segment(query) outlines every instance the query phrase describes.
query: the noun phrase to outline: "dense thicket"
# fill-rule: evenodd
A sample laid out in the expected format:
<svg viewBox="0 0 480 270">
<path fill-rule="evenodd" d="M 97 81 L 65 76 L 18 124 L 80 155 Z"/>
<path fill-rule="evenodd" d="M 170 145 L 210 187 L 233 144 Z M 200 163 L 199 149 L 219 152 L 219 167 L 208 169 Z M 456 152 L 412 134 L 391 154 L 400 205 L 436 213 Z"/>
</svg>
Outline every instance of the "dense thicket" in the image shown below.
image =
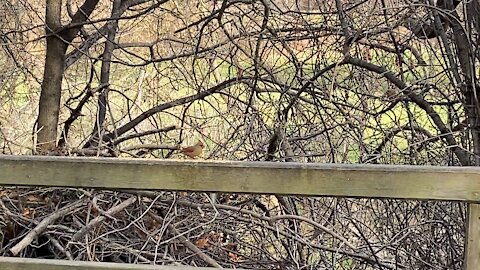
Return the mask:
<svg viewBox="0 0 480 270">
<path fill-rule="evenodd" d="M 479 82 L 480 38 L 480 1 L 334 0 L 264 0 L 182 1 L 160 0 L 10 1 L 0 0 L 0 140 L 3 154 L 30 154 L 154 158 L 179 158 L 178 147 L 201 140 L 207 145 L 201 158 L 237 160 L 475 166 L 480 153 Z M 0 252 L 5 253 L 43 216 L 66 204 L 90 205 L 87 209 L 69 212 L 62 225 L 55 225 L 39 239 L 40 243 L 25 250 L 23 255 L 108 261 L 172 263 L 289 269 L 302 267 L 348 269 L 461 269 L 465 212 L 463 205 L 454 203 L 263 196 L 222 195 L 214 209 L 203 194 L 142 193 L 132 194 L 102 191 L 45 189 L 39 190 L 4 189 L 2 193 L 3 241 Z M 74 234 L 92 217 L 122 201 L 129 202 L 119 218 L 107 218 L 100 226 L 79 237 Z M 268 221 L 268 216 L 283 215 L 274 223 Z M 198 249 L 189 246 L 186 239 L 195 244 Z"/>
</svg>

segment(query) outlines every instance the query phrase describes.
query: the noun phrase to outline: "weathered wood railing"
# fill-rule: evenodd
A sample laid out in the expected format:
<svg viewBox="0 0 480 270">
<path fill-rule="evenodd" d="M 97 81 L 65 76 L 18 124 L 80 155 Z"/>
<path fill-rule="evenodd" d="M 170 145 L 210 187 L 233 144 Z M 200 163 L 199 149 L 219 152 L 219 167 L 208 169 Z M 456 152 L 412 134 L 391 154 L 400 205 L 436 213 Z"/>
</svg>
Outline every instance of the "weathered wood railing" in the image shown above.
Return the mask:
<svg viewBox="0 0 480 270">
<path fill-rule="evenodd" d="M 62 157 L 0 156 L 0 185 L 75 187 L 83 187 L 113 189 L 149 189 L 228 192 L 283 194 L 315 196 L 327 196 L 437 200 L 447 200 L 464 201 L 469 203 L 469 221 L 466 241 L 465 262 L 465 270 L 480 270 L 480 204 L 480 169 L 476 167 L 449 167 L 318 164 L 258 162 L 204 161 L 185 161 L 142 159 L 70 158 Z M 176 270 L 208 268 L 142 266 L 137 265 L 30 259 L 0 257 L 0 269 L 35 269 L 73 270 L 96 269 L 165 269 Z"/>
</svg>

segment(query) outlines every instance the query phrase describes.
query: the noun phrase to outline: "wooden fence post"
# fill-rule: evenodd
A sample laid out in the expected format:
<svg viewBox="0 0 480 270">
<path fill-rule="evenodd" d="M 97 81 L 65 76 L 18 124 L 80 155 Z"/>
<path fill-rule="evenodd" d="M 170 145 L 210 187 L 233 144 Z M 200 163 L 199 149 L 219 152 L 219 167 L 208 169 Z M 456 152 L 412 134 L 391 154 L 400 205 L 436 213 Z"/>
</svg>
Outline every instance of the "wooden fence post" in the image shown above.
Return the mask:
<svg viewBox="0 0 480 270">
<path fill-rule="evenodd" d="M 467 210 L 467 216 L 468 224 L 465 241 L 465 251 L 464 270 L 480 270 L 480 204 L 468 203 Z"/>
</svg>

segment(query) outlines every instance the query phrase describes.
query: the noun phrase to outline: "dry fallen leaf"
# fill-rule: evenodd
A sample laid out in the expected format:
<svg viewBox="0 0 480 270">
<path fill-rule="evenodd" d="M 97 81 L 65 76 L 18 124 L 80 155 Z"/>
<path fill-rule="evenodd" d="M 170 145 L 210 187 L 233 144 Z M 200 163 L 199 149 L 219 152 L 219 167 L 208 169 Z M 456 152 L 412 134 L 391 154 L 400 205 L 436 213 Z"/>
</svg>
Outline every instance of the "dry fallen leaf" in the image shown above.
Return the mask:
<svg viewBox="0 0 480 270">
<path fill-rule="evenodd" d="M 232 252 L 230 252 L 229 251 L 228 256 L 230 260 L 230 261 L 235 262 L 240 262 L 241 260 L 239 256 Z"/>
<path fill-rule="evenodd" d="M 35 211 L 35 209 L 31 208 L 23 208 L 22 213 L 23 216 L 26 217 L 30 218 L 32 219 L 34 215 Z"/>
<path fill-rule="evenodd" d="M 208 242 L 208 237 L 204 236 L 206 237 L 201 238 L 196 241 L 196 243 L 195 243 L 198 248 L 204 248 L 208 246 L 209 245 Z"/>
<path fill-rule="evenodd" d="M 0 189 L 0 197 L 7 196 L 11 195 L 10 194 L 10 190 L 6 189 Z"/>
<path fill-rule="evenodd" d="M 26 197 L 27 202 L 42 202 L 43 200 L 44 199 L 34 194 L 31 194 Z"/>
</svg>

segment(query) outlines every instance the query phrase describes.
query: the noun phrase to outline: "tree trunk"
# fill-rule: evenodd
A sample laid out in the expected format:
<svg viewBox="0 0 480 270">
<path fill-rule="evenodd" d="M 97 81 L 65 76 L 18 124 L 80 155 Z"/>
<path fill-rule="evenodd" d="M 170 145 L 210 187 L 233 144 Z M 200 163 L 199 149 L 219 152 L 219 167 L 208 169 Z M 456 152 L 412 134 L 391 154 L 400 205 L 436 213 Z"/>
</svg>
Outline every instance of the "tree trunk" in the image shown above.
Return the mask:
<svg viewBox="0 0 480 270">
<path fill-rule="evenodd" d="M 464 81 L 460 87 L 465 97 L 464 105 L 469 125 L 470 133 L 473 144 L 474 161 L 472 165 L 480 166 L 480 115 L 478 95 L 478 90 L 476 87 L 477 83 L 474 70 L 474 56 L 470 48 L 470 43 L 462 27 L 458 22 L 454 21 L 452 25 L 454 40 L 461 70 L 464 77 Z M 459 17 L 457 13 L 453 11 L 453 15 L 458 18 Z"/>
<path fill-rule="evenodd" d="M 47 47 L 43 80 L 39 105 L 39 112 L 36 129 L 37 139 L 36 150 L 38 154 L 46 155 L 56 149 L 57 133 L 59 118 L 62 81 L 65 68 L 65 57 L 67 49 L 70 43 L 77 35 L 81 27 L 82 23 L 86 21 L 95 8 L 99 0 L 86 0 L 73 17 L 71 23 L 62 29 L 61 20 L 61 9 L 62 1 L 54 0 L 47 0 L 46 5 L 46 20 Z"/>
<path fill-rule="evenodd" d="M 64 69 L 64 62 L 67 45 L 59 36 L 52 34 L 61 27 L 60 19 L 61 13 L 61 1 L 47 0 L 46 17 L 47 48 L 44 73 L 41 89 L 41 93 L 39 105 L 39 112 L 36 129 L 37 135 L 37 152 L 40 154 L 45 154 L 54 149 L 56 145 L 58 120 L 60 108 L 61 88 Z"/>
<path fill-rule="evenodd" d="M 107 109 L 109 87 L 105 86 L 100 93 L 97 106 L 97 115 L 92 134 L 88 142 L 86 143 L 85 148 L 100 146 L 102 143 L 102 139 L 105 128 L 105 124 Z M 118 20 L 113 20 L 110 24 L 104 50 L 102 57 L 101 75 L 100 78 L 101 85 L 109 85 L 110 81 L 111 60 L 113 51 L 116 45 L 114 42 L 116 35 L 118 27 Z M 112 13 L 111 17 L 114 18 L 121 15 L 120 9 L 121 5 L 121 0 L 115 0 L 113 4 Z"/>
</svg>

